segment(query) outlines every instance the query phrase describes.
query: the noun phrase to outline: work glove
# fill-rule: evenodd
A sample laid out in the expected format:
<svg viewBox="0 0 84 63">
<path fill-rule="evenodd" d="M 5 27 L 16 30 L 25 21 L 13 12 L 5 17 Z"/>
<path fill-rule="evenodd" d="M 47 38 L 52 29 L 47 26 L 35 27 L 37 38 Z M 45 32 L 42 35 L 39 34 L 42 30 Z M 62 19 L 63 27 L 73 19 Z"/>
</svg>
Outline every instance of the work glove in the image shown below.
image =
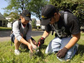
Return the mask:
<svg viewBox="0 0 84 63">
<path fill-rule="evenodd" d="M 40 47 L 43 43 L 44 45 L 44 42 L 45 38 L 41 37 L 38 41 L 37 46 Z"/>
<path fill-rule="evenodd" d="M 65 46 L 64 48 L 58 51 L 57 53 L 57 57 L 62 58 L 64 58 L 68 50 Z"/>
</svg>

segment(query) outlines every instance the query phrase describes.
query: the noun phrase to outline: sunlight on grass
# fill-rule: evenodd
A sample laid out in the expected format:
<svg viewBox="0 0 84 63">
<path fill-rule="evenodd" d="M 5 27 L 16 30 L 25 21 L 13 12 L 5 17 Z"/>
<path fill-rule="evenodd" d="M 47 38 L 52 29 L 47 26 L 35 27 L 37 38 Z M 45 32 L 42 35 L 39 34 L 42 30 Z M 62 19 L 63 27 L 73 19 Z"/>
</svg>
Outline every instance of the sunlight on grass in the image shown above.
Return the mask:
<svg viewBox="0 0 84 63">
<path fill-rule="evenodd" d="M 31 58 L 29 56 L 29 51 L 25 49 L 19 49 L 21 50 L 21 54 L 17 56 L 14 55 L 14 43 L 13 46 L 11 46 L 11 42 L 10 41 L 6 42 L 0 42 L 0 63 L 62 63 L 56 58 L 56 54 L 47 55 L 45 54 L 45 50 L 50 41 L 54 38 L 54 35 L 48 35 L 50 36 L 46 39 L 44 44 L 41 49 L 41 53 L 38 55 L 36 55 Z M 64 63 L 80 63 L 84 62 L 84 35 L 83 32 L 79 41 L 78 40 L 79 47 L 78 54 L 73 57 L 71 61 L 67 62 L 61 62 Z M 38 41 L 38 39 L 42 36 L 38 36 L 34 37 L 35 40 Z"/>
</svg>

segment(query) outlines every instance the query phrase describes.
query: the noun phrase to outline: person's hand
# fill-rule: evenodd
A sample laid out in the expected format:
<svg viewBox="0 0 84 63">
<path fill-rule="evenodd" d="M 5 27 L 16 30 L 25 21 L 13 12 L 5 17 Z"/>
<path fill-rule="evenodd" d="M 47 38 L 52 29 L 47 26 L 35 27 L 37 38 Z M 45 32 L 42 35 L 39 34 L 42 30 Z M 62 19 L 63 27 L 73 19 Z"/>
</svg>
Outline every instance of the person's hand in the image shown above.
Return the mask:
<svg viewBox="0 0 84 63">
<path fill-rule="evenodd" d="M 57 56 L 57 57 L 62 58 L 64 58 L 68 50 L 65 46 L 64 48 L 58 51 Z"/>
<path fill-rule="evenodd" d="M 38 48 L 37 47 L 33 42 L 32 40 L 31 42 L 31 44 L 33 48 L 34 49 Z"/>
<path fill-rule="evenodd" d="M 33 54 L 33 48 L 31 44 L 28 44 L 28 47 L 31 53 L 32 52 Z"/>
<path fill-rule="evenodd" d="M 38 47 L 42 45 L 43 43 L 44 45 L 44 42 L 45 38 L 41 37 L 38 41 L 37 45 Z"/>
</svg>

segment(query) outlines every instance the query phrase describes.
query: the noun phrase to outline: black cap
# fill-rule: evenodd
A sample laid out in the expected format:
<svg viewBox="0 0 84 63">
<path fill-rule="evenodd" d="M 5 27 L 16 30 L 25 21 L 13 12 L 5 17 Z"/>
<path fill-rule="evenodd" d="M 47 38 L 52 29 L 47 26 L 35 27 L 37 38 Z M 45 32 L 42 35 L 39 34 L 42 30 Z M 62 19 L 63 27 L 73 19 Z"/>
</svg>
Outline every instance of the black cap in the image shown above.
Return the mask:
<svg viewBox="0 0 84 63">
<path fill-rule="evenodd" d="M 55 6 L 51 5 L 45 5 L 47 6 L 43 7 L 41 17 L 42 18 L 41 21 L 41 25 L 46 25 L 50 23 L 51 17 L 53 17 L 55 12 L 57 12 L 57 10 Z"/>
<path fill-rule="evenodd" d="M 27 10 L 23 10 L 21 14 L 21 17 L 22 15 L 25 19 L 26 20 L 31 20 L 31 13 Z"/>
</svg>

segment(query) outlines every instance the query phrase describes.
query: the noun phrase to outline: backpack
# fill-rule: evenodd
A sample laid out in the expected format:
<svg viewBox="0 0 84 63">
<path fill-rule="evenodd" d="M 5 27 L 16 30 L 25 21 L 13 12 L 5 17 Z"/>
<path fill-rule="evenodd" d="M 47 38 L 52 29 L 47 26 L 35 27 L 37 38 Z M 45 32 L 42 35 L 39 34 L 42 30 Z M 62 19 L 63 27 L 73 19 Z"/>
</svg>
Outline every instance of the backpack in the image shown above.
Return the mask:
<svg viewBox="0 0 84 63">
<path fill-rule="evenodd" d="M 11 40 L 11 46 L 13 42 L 14 43 L 15 36 L 14 35 L 12 30 L 11 32 L 11 36 L 10 34 Z M 21 20 L 18 20 L 19 30 L 21 26 Z M 29 28 L 29 22 L 27 25 L 27 29 L 26 34 Z M 12 27 L 11 27 L 13 30 L 13 24 L 15 21 L 12 23 Z"/>
<path fill-rule="evenodd" d="M 64 12 L 74 13 L 70 10 L 70 9 L 65 9 Z"/>
</svg>

